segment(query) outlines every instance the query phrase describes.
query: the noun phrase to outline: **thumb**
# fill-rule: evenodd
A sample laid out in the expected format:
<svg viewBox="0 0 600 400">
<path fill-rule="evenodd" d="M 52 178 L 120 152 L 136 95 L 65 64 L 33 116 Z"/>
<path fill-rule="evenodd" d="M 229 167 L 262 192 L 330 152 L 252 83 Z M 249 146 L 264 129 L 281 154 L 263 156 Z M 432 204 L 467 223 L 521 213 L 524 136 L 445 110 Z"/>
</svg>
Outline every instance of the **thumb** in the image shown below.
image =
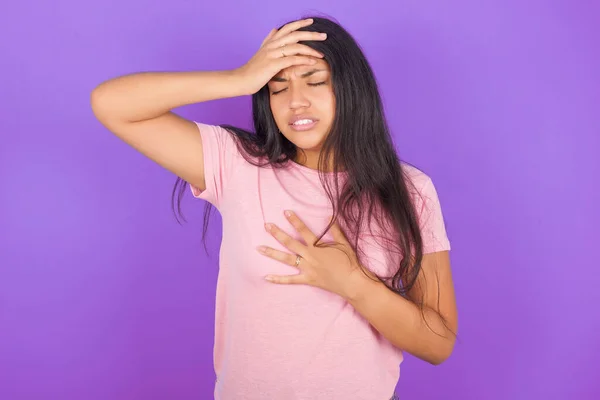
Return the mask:
<svg viewBox="0 0 600 400">
<path fill-rule="evenodd" d="M 348 239 L 343 230 L 340 226 L 336 220 L 334 220 L 334 216 L 333 215 L 329 221 L 333 223 L 331 229 L 332 236 L 336 242 L 337 242 L 344 245 L 348 245 L 349 243 Z"/>
</svg>

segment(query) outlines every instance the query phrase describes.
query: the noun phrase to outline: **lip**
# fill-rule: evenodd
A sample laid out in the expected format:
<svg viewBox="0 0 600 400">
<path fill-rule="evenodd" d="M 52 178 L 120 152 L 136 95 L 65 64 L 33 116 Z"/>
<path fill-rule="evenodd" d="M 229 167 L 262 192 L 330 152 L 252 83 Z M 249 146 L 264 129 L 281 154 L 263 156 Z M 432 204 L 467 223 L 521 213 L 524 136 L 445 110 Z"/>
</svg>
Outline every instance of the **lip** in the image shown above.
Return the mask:
<svg viewBox="0 0 600 400">
<path fill-rule="evenodd" d="M 293 130 L 298 131 L 306 131 L 312 129 L 318 122 L 319 121 L 315 120 L 313 122 L 308 124 L 296 125 L 290 124 L 290 126 Z"/>
<path fill-rule="evenodd" d="M 304 131 L 312 129 L 318 122 L 318 119 L 315 118 L 309 115 L 297 115 L 299 116 L 294 116 L 289 122 L 290 127 L 294 130 L 299 131 Z M 295 122 L 304 119 L 309 119 L 313 121 L 312 123 L 300 125 L 294 125 Z"/>
</svg>

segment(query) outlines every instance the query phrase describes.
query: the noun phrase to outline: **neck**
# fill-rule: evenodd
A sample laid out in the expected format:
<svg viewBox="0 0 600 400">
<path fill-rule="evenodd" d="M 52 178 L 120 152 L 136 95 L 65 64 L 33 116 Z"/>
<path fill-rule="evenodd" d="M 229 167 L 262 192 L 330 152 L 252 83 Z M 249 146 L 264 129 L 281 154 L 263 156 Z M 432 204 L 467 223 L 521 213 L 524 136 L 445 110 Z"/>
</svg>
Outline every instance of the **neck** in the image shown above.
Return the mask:
<svg viewBox="0 0 600 400">
<path fill-rule="evenodd" d="M 294 161 L 299 164 L 311 169 L 319 170 L 319 164 L 318 166 L 320 152 L 302 151 L 298 151 Z M 333 160 L 330 160 L 328 168 L 325 172 L 329 172 L 333 171 Z"/>
<path fill-rule="evenodd" d="M 297 153 L 294 161 L 299 164 L 314 170 L 318 170 L 318 162 L 319 154 L 314 152 L 306 151 L 300 151 L 300 149 Z"/>
</svg>

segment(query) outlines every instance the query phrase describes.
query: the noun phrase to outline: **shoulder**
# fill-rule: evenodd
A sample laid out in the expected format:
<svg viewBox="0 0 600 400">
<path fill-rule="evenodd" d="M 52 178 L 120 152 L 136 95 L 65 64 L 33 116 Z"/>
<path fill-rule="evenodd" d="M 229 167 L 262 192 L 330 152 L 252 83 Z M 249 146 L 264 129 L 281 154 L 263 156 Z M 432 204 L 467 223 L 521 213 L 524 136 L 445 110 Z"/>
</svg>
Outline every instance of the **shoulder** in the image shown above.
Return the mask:
<svg viewBox="0 0 600 400">
<path fill-rule="evenodd" d="M 409 191 L 415 193 L 413 194 L 418 194 L 426 190 L 428 186 L 433 185 L 432 181 L 429 175 L 424 172 L 418 168 L 412 165 L 402 161 L 402 169 Z"/>
<path fill-rule="evenodd" d="M 408 191 L 412 199 L 416 212 L 420 215 L 439 212 L 441 207 L 440 201 L 436 187 L 431 177 L 426 173 L 414 166 L 403 163 L 402 167 L 405 178 Z"/>
<path fill-rule="evenodd" d="M 203 142 L 208 145 L 208 151 L 212 151 L 220 154 L 223 159 L 255 161 L 257 150 L 253 133 L 242 128 L 228 125 L 215 125 L 198 122 L 195 122 L 199 129 Z"/>
<path fill-rule="evenodd" d="M 195 122 L 204 140 L 205 136 L 207 140 L 213 140 L 218 141 L 224 143 L 233 141 L 232 133 L 226 129 L 218 125 L 209 124 L 195 121 Z"/>
<path fill-rule="evenodd" d="M 407 180 L 407 186 L 413 200 L 414 207 L 421 229 L 423 240 L 423 250 L 424 254 L 446 250 L 450 250 L 450 243 L 448 238 L 442 209 L 436 188 L 430 176 L 417 168 L 407 164 L 403 164 L 403 172 Z"/>
</svg>

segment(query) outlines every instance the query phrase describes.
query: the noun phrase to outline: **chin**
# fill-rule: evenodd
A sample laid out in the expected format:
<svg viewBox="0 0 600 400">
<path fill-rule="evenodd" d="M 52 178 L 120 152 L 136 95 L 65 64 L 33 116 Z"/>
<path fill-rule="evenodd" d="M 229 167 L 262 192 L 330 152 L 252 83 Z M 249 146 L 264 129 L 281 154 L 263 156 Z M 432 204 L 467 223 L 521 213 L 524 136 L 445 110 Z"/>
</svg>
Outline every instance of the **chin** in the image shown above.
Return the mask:
<svg viewBox="0 0 600 400">
<path fill-rule="evenodd" d="M 309 131 L 303 132 L 297 132 L 293 131 L 288 133 L 284 136 L 297 147 L 305 151 L 315 151 L 319 150 L 322 146 L 325 139 L 324 135 L 318 132 L 313 132 Z"/>
<path fill-rule="evenodd" d="M 319 140 L 304 140 L 300 139 L 300 140 L 293 138 L 295 139 L 290 141 L 298 148 L 302 150 L 307 151 L 313 152 L 320 151 L 321 148 L 323 143 Z"/>
</svg>

